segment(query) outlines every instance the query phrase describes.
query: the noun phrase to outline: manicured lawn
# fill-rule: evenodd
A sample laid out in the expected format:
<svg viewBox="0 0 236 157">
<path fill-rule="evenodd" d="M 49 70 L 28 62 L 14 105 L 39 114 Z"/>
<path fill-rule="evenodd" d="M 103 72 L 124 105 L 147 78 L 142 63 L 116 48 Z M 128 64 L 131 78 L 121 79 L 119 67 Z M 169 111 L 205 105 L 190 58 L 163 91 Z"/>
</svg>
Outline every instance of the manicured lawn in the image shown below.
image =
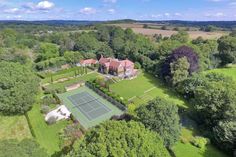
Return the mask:
<svg viewBox="0 0 236 157">
<path fill-rule="evenodd" d="M 32 108 L 32 110 L 28 112 L 28 114 L 34 133 L 39 144 L 47 150 L 50 155 L 51 155 L 57 151 L 59 151 L 59 131 L 61 130 L 71 122 L 67 121 L 63 121 L 57 122 L 57 123 L 52 125 L 48 125 L 45 123 L 43 115 L 40 112 L 40 106 L 41 105 L 37 104 Z"/>
<path fill-rule="evenodd" d="M 133 101 L 136 106 L 138 106 L 147 102 L 150 100 L 154 99 L 156 97 L 165 98 L 171 101 L 179 106 L 187 108 L 188 106 L 180 97 L 176 96 L 176 93 L 171 91 L 171 90 L 166 88 L 158 79 L 147 73 L 143 72 L 140 72 L 142 73 L 138 75 L 138 77 L 132 80 L 124 80 L 117 83 L 111 85 L 110 87 L 112 91 L 118 94 L 123 97 Z"/>
<path fill-rule="evenodd" d="M 81 76 L 82 77 L 77 77 L 73 79 L 63 82 L 51 84 L 47 86 L 47 88 L 52 89 L 58 89 L 63 88 L 68 85 L 75 83 L 82 80 L 85 81 L 90 80 L 95 78 L 97 78 L 95 77 L 99 75 L 95 72 L 90 74 L 89 74 Z"/>
<path fill-rule="evenodd" d="M 62 78 L 73 77 L 75 76 L 75 71 L 78 70 L 78 67 L 73 67 L 73 68 L 62 70 L 59 71 L 55 73 L 49 74 L 51 73 L 40 74 L 46 78 L 42 80 L 42 83 L 50 83 L 51 81 L 51 74 L 54 82 L 55 81 L 58 80 Z M 91 70 L 89 69 L 87 69 L 87 72 L 91 72 Z"/>
<path fill-rule="evenodd" d="M 207 145 L 205 149 L 201 149 L 194 146 L 188 142 L 187 143 L 183 143 L 179 141 L 174 147 L 173 149 L 176 156 L 177 157 L 228 157 L 228 156 L 224 154 L 224 153 L 220 151 L 212 145 L 211 144 Z M 183 128 L 182 131 L 182 136 L 188 141 L 190 141 L 194 134 L 196 134 L 196 131 Z"/>
<path fill-rule="evenodd" d="M 21 140 L 25 138 L 32 138 L 32 137 L 27 121 L 25 116 L 23 115 L 21 116 L 0 116 L 0 140 L 7 139 L 16 139 Z"/>
<path fill-rule="evenodd" d="M 236 82 L 236 68 L 220 68 L 222 69 L 217 69 L 206 71 L 209 72 L 215 72 L 223 74 L 227 76 L 228 76 L 232 77 Z"/>
</svg>

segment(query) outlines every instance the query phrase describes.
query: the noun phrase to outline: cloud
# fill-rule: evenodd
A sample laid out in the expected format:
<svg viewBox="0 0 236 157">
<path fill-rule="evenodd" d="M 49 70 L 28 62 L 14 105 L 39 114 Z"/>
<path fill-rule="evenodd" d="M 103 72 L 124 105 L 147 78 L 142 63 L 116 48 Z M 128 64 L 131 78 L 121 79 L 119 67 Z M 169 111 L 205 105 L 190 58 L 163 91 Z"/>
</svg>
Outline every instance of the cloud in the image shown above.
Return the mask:
<svg viewBox="0 0 236 157">
<path fill-rule="evenodd" d="M 158 18 L 162 17 L 162 14 L 153 14 L 152 13 L 151 18 Z"/>
<path fill-rule="evenodd" d="M 38 3 L 34 3 L 30 2 L 22 5 L 22 8 L 26 11 L 30 12 L 35 11 L 42 10 L 46 11 L 51 9 L 55 7 L 55 4 L 51 2 L 47 1 L 42 1 Z"/>
<path fill-rule="evenodd" d="M 169 17 L 170 15 L 170 13 L 164 13 L 165 16 Z"/>
<path fill-rule="evenodd" d="M 235 7 L 236 6 L 236 2 L 230 2 L 229 5 Z"/>
<path fill-rule="evenodd" d="M 116 0 L 103 0 L 103 2 L 108 3 L 116 3 L 118 1 Z"/>
<path fill-rule="evenodd" d="M 81 14 L 89 15 L 94 14 L 97 12 L 96 9 L 90 7 L 86 7 L 84 8 L 79 11 Z"/>
<path fill-rule="evenodd" d="M 113 14 L 117 11 L 114 9 L 109 9 L 107 10 L 109 14 Z"/>
<path fill-rule="evenodd" d="M 47 10 L 51 9 L 56 5 L 54 3 L 47 1 L 43 1 L 39 2 L 36 6 L 37 9 L 42 10 Z"/>
<path fill-rule="evenodd" d="M 222 12 L 218 12 L 214 13 L 206 13 L 205 16 L 208 17 L 218 17 L 216 18 L 227 16 Z"/>
<path fill-rule="evenodd" d="M 220 12 L 219 12 L 214 15 L 217 17 L 225 16 L 224 15 L 224 13 Z"/>
<path fill-rule="evenodd" d="M 4 13 L 13 14 L 20 12 L 20 9 L 18 8 L 9 8 L 11 9 L 7 9 L 3 10 Z"/>
<path fill-rule="evenodd" d="M 182 16 L 182 14 L 180 13 L 176 13 L 173 15 L 178 16 Z"/>
</svg>

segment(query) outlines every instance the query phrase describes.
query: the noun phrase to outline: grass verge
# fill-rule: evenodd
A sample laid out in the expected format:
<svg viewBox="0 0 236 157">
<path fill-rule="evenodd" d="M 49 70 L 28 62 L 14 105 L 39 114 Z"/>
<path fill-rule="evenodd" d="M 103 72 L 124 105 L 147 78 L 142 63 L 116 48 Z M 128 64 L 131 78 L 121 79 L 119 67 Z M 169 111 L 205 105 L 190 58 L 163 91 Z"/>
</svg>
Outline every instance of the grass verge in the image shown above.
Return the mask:
<svg viewBox="0 0 236 157">
<path fill-rule="evenodd" d="M 55 152 L 60 151 L 59 144 L 59 134 L 57 134 L 71 122 L 68 121 L 63 121 L 57 122 L 57 123 L 52 125 L 48 125 L 45 123 L 43 115 L 40 112 L 40 106 L 39 104 L 35 104 L 32 109 L 32 110 L 28 112 L 28 116 L 36 139 L 41 146 L 47 150 L 50 155 L 54 154 Z"/>
<path fill-rule="evenodd" d="M 0 140 L 9 139 L 16 139 L 21 140 L 25 138 L 32 138 L 32 137 L 27 121 L 25 116 L 23 115 L 21 116 L 0 116 Z"/>
</svg>

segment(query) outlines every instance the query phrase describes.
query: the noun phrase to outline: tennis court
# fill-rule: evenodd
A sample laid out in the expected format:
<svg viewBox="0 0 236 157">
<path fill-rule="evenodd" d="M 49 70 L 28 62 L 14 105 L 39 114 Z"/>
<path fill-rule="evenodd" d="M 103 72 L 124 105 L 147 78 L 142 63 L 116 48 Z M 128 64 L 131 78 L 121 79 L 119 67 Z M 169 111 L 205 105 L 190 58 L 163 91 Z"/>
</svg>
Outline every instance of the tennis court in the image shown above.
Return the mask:
<svg viewBox="0 0 236 157">
<path fill-rule="evenodd" d="M 62 102 L 70 111 L 73 115 L 80 123 L 82 125 L 86 128 L 90 127 L 95 126 L 100 123 L 111 118 L 114 115 L 120 115 L 124 112 L 121 110 L 93 91 L 85 86 L 86 87 L 81 87 L 75 90 L 67 92 L 63 94 L 58 94 L 58 96 Z"/>
<path fill-rule="evenodd" d="M 67 98 L 73 103 L 74 107 L 78 108 L 89 120 L 92 120 L 97 118 L 111 111 L 111 109 L 110 109 L 104 105 L 104 104 L 99 101 L 99 98 L 96 98 L 91 95 L 87 92 L 81 92 L 83 93 L 76 94 L 69 97 Z"/>
</svg>

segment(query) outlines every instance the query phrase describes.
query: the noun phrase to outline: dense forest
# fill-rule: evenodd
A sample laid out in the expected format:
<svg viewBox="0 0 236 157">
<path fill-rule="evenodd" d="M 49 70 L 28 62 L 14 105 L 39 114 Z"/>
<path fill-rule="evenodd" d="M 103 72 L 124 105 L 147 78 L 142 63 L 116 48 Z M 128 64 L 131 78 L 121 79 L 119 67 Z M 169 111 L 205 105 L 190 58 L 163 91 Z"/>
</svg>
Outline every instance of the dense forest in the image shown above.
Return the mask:
<svg viewBox="0 0 236 157">
<path fill-rule="evenodd" d="M 61 66 L 68 64 L 74 68 L 80 60 L 93 58 L 98 60 L 101 56 L 108 57 L 112 57 L 120 59 L 129 59 L 134 62 L 137 68 L 141 68 L 158 79 L 162 81 L 167 88 L 172 88 L 179 96 L 192 105 L 191 110 L 186 112 L 190 117 L 196 121 L 203 134 L 216 146 L 227 153 L 232 155 L 236 142 L 236 85 L 232 78 L 216 73 L 204 73 L 206 70 L 229 66 L 236 63 L 236 33 L 234 32 L 217 40 L 207 40 L 201 37 L 191 40 L 187 32 L 181 31 L 169 37 L 164 37 L 157 35 L 150 39 L 142 35 L 136 34 L 130 29 L 121 29 L 120 27 L 103 25 L 95 22 L 97 24 L 80 25 L 72 21 L 67 24 L 63 22 L 48 21 L 43 24 L 21 22 L 15 22 L 0 23 L 0 68 L 1 72 L 0 81 L 0 112 L 5 115 L 25 114 L 31 109 L 37 97 L 40 79 L 35 75 L 39 72 L 60 70 Z M 178 108 L 168 101 L 157 98 L 142 106 L 135 111 L 136 115 L 132 115 L 132 121 L 128 122 L 122 121 L 112 121 L 106 122 L 88 131 L 82 139 L 73 138 L 74 134 L 72 132 L 69 138 L 74 140 L 68 148 L 63 151 L 69 156 L 116 156 L 122 154 L 122 156 L 169 156 L 167 149 L 171 152 L 171 148 L 179 138 L 181 125 L 179 121 L 179 113 L 184 112 L 184 109 Z M 29 153 L 23 145 L 25 143 L 34 147 L 32 153 L 44 156 L 44 151 L 37 147 L 40 147 L 32 141 L 25 141 L 18 143 L 15 141 L 1 141 L 0 145 L 4 146 L 9 145 L 18 149 L 23 154 Z M 228 22 L 228 26 L 223 22 L 211 23 L 221 28 L 222 24 L 228 29 L 234 26 L 235 22 Z M 195 141 L 197 146 L 205 142 L 205 138 L 201 138 Z M 191 23 L 190 21 L 189 25 L 205 25 L 205 23 Z M 186 25 L 186 23 L 177 21 L 174 23 Z M 1 153 L 5 150 L 0 148 Z M 113 151 L 112 148 L 118 148 Z"/>
</svg>

